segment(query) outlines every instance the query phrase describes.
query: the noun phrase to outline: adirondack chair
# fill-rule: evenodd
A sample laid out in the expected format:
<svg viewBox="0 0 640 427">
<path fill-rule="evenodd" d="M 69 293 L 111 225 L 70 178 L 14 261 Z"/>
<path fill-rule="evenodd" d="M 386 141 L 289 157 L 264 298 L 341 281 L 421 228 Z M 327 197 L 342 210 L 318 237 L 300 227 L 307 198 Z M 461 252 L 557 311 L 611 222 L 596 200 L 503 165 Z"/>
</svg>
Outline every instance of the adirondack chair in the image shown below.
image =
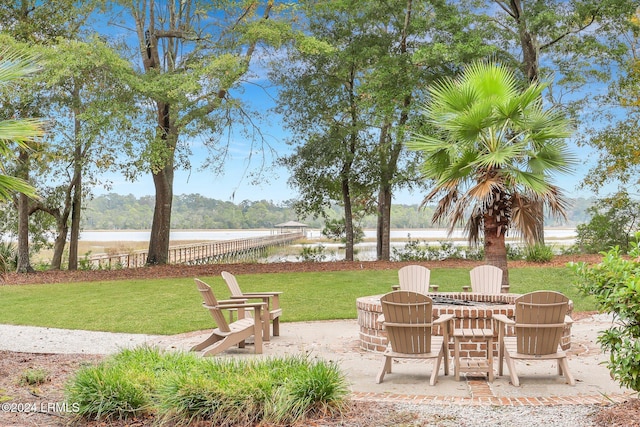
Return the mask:
<svg viewBox="0 0 640 427">
<path fill-rule="evenodd" d="M 506 361 L 510 374 L 511 382 L 515 387 L 520 385 L 519 378 L 516 372 L 514 360 L 557 360 L 558 366 L 558 374 L 565 377 L 567 383 L 575 386 L 575 381 L 569 370 L 566 353 L 559 347 L 565 324 L 573 322 L 567 314 L 569 299 L 563 294 L 552 291 L 537 291 L 520 296 L 515 302 L 515 321 L 503 315 L 492 315 L 498 329 L 499 351 L 498 355 L 499 363 L 499 375 L 503 375 L 503 362 Z M 513 327 L 515 331 L 515 336 L 506 337 L 506 327 Z"/>
<path fill-rule="evenodd" d="M 471 291 L 476 293 L 491 294 L 500 294 L 502 291 L 502 278 L 503 272 L 500 268 L 490 265 L 483 265 L 474 268 L 470 271 Z M 464 292 L 469 291 L 469 287 L 467 286 L 463 287 Z"/>
<path fill-rule="evenodd" d="M 386 373 L 392 373 L 392 362 L 393 358 L 426 359 L 435 359 L 430 379 L 430 384 L 435 386 L 441 363 L 444 361 L 444 372 L 447 376 L 449 372 L 449 355 L 448 351 L 449 331 L 449 324 L 454 318 L 453 314 L 440 316 L 436 321 L 432 319 L 432 309 L 433 301 L 429 296 L 416 292 L 399 290 L 388 293 L 381 297 L 383 325 L 388 337 L 388 344 L 384 354 L 384 364 L 376 379 L 376 383 L 381 383 Z M 432 336 L 432 328 L 437 325 L 441 325 L 443 332 L 443 336 Z"/>
<path fill-rule="evenodd" d="M 204 300 L 203 307 L 209 311 L 217 326 L 206 340 L 192 347 L 190 351 L 198 351 L 205 350 L 202 356 L 209 356 L 217 354 L 237 344 L 240 348 L 244 348 L 246 339 L 253 335 L 256 355 L 262 353 L 262 322 L 258 319 L 262 319 L 261 312 L 265 303 L 249 303 L 239 300 L 217 300 L 212 291 L 210 286 L 198 279 L 194 280 Z M 238 310 L 238 320 L 228 323 L 223 312 L 230 309 Z M 256 312 L 254 317 L 246 316 L 248 309 Z"/>
<path fill-rule="evenodd" d="M 394 290 L 404 290 L 422 293 L 423 294 L 429 294 L 430 278 L 430 271 L 428 268 L 418 265 L 409 265 L 401 268 L 398 270 L 399 285 L 391 287 Z"/>
<path fill-rule="evenodd" d="M 279 303 L 279 296 L 283 292 L 254 292 L 246 293 L 242 292 L 234 275 L 224 270 L 221 274 L 231 294 L 231 299 L 242 299 L 246 300 L 259 299 L 267 305 L 264 312 L 263 326 L 264 330 L 263 335 L 263 340 L 270 341 L 269 328 L 269 323 L 272 323 L 273 336 L 279 336 L 279 319 L 282 314 L 282 310 Z"/>
</svg>

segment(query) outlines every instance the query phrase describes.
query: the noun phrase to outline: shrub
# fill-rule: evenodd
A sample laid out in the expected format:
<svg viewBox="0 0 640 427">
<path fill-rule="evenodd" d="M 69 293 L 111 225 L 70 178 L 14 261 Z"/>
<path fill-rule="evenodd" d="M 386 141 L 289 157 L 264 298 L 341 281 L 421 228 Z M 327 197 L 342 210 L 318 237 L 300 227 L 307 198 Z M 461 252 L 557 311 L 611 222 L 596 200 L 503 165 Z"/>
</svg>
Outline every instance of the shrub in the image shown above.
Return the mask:
<svg viewBox="0 0 640 427">
<path fill-rule="evenodd" d="M 439 241 L 439 247 L 429 245 L 427 241 L 412 240 L 409 233 L 407 241 L 402 249 L 392 248 L 393 260 L 402 261 L 426 261 L 430 260 L 461 259 L 466 257 L 460 247 L 455 246 L 453 242 L 443 241 Z"/>
<path fill-rule="evenodd" d="M 611 352 L 607 365 L 613 378 L 623 386 L 640 393 L 640 252 L 637 242 L 631 242 L 630 258 L 623 257 L 621 249 L 617 246 L 603 254 L 603 259 L 598 265 L 589 266 L 584 263 L 574 263 L 570 264 L 578 278 L 577 286 L 582 293 L 593 296 L 600 311 L 612 314 L 614 318 L 613 326 L 599 334 L 598 342 L 604 351 Z"/>
<path fill-rule="evenodd" d="M 525 256 L 521 247 L 514 245 L 506 244 L 506 248 L 507 256 L 508 260 L 517 261 L 515 260 L 520 260 L 524 259 Z"/>
<path fill-rule="evenodd" d="M 524 251 L 524 260 L 531 262 L 544 263 L 552 260 L 554 255 L 552 247 L 542 244 L 534 244 L 526 247 Z"/>
</svg>

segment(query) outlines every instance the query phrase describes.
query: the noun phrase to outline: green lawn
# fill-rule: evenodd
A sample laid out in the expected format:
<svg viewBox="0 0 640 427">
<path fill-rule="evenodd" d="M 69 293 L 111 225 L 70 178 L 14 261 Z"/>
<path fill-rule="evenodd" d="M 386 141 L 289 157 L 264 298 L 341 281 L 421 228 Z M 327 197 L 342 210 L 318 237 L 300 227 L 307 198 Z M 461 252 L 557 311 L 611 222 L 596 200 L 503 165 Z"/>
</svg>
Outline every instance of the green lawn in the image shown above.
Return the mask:
<svg viewBox="0 0 640 427">
<path fill-rule="evenodd" d="M 154 334 L 173 334 L 210 328 L 213 322 L 207 311 L 200 307 L 201 299 L 191 278 L 87 282 L 45 285 L 0 286 L 0 323 L 75 329 Z M 237 275 L 237 279 L 243 291 L 281 291 L 282 322 L 356 318 L 355 299 L 361 296 L 380 294 L 390 291 L 391 285 L 397 283 L 397 270 L 351 271 Z M 596 310 L 592 300 L 578 294 L 573 282 L 573 275 L 568 268 L 528 267 L 510 270 L 511 293 L 523 293 L 543 289 L 561 291 L 574 301 L 575 311 Z M 439 291 L 459 291 L 470 282 L 468 269 L 434 269 L 431 273 L 431 283 L 440 285 Z M 211 285 L 218 299 L 227 298 L 229 293 L 221 277 L 199 277 Z"/>
</svg>

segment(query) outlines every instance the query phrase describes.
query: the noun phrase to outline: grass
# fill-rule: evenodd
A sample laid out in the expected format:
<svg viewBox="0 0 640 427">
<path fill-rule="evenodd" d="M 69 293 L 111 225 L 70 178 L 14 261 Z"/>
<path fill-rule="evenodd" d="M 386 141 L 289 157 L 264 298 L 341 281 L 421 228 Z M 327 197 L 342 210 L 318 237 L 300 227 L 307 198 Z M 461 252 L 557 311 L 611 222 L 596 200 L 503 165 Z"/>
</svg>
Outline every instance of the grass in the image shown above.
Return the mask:
<svg viewBox="0 0 640 427">
<path fill-rule="evenodd" d="M 271 425 L 291 425 L 307 417 L 313 418 L 317 413 L 325 414 L 338 413 L 342 410 L 348 391 L 346 379 L 336 363 L 298 356 L 263 359 L 237 359 L 201 358 L 192 353 L 161 352 L 157 349 L 143 347 L 132 350 L 124 350 L 98 365 L 81 368 L 67 385 L 65 394 L 69 403 L 77 405 L 77 416 L 89 419 L 124 419 L 143 413 L 159 415 L 158 425 L 186 425 L 195 420 L 207 420 L 213 425 L 253 425 L 267 422 Z"/>
<path fill-rule="evenodd" d="M 0 323 L 73 329 L 168 335 L 211 328 L 212 320 L 208 312 L 200 307 L 201 299 L 191 278 L 86 282 L 44 285 L 0 286 L 0 299 L 3 308 L 0 312 Z M 242 291 L 281 291 L 282 322 L 356 318 L 355 299 L 361 296 L 387 293 L 397 281 L 397 270 L 357 271 L 261 274 L 237 275 Z M 567 268 L 527 267 L 509 270 L 512 293 L 525 293 L 536 290 L 555 290 L 565 294 L 574 301 L 574 311 L 595 311 L 595 305 L 591 298 L 579 295 L 574 283 L 573 273 Z M 440 285 L 440 292 L 459 291 L 470 282 L 468 269 L 459 268 L 435 269 L 431 272 L 431 283 Z M 211 285 L 217 298 L 227 298 L 229 293 L 221 277 L 199 277 Z"/>
</svg>

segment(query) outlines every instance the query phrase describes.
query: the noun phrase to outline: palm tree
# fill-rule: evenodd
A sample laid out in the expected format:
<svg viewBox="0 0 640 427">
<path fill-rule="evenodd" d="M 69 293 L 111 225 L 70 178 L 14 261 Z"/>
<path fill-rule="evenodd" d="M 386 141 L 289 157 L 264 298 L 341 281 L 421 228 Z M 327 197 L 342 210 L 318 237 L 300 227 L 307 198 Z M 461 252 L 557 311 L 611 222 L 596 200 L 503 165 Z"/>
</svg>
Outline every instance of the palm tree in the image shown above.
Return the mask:
<svg viewBox="0 0 640 427">
<path fill-rule="evenodd" d="M 11 143 L 16 143 L 22 150 L 28 150 L 30 141 L 42 134 L 41 121 L 33 119 L 10 119 L 8 120 L 0 120 L 0 200 L 9 200 L 15 192 L 22 193 L 30 197 L 36 197 L 35 189 L 25 181 L 15 177 L 4 174 L 5 168 L 2 160 L 16 156 Z M 0 88 L 4 89 L 20 78 L 35 72 L 38 68 L 34 56 L 26 53 L 9 49 L 0 50 Z"/>
<path fill-rule="evenodd" d="M 552 214 L 565 217 L 566 203 L 559 188 L 551 183 L 551 173 L 568 172 L 573 161 L 564 141 L 570 134 L 568 120 L 556 110 L 543 108 L 541 93 L 548 85 L 535 83 L 523 88 L 519 85 L 516 75 L 498 64 L 478 62 L 467 67 L 458 79 L 446 79 L 430 89 L 430 101 L 423 107 L 429 134 L 415 135 L 409 147 L 423 152 L 425 159 L 422 170 L 425 178 L 434 180 L 434 186 L 424 199 L 423 205 L 438 199 L 432 222 L 448 222 L 450 229 L 463 224 L 470 243 L 476 245 L 484 238 L 485 261 L 503 270 L 503 286 L 509 285 L 505 237 L 508 231 L 513 231 L 529 243 L 537 241 L 539 218 L 535 210 L 535 202 L 542 202 Z"/>
</svg>

